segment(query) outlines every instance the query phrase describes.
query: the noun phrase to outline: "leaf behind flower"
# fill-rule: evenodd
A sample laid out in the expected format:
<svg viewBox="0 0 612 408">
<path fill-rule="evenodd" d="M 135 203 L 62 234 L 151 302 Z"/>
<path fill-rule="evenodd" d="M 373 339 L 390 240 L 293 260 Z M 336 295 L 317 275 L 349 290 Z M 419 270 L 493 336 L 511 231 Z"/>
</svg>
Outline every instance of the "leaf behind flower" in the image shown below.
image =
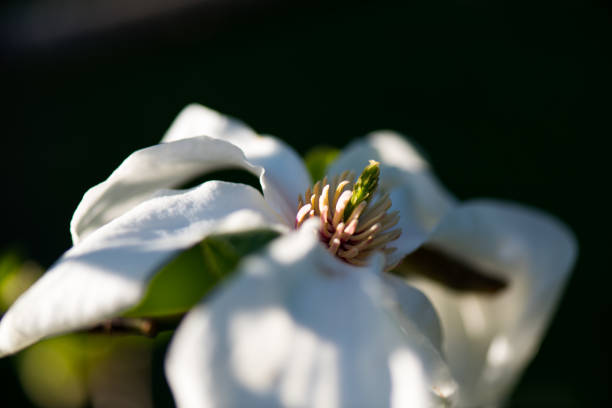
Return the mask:
<svg viewBox="0 0 612 408">
<path fill-rule="evenodd" d="M 323 179 L 327 171 L 330 164 L 336 159 L 340 152 L 337 148 L 325 146 L 318 146 L 306 153 L 304 160 L 308 171 L 314 181 Z"/>
<path fill-rule="evenodd" d="M 221 234 L 208 237 L 196 245 L 184 251 L 167 263 L 151 280 L 145 295 L 139 304 L 124 313 L 124 317 L 153 317 L 175 315 L 184 313 L 197 303 L 220 283 L 224 279 L 232 273 L 242 258 L 262 248 L 273 239 L 277 237 L 280 233 L 269 230 L 253 230 L 246 232 L 231 234 Z"/>
</svg>

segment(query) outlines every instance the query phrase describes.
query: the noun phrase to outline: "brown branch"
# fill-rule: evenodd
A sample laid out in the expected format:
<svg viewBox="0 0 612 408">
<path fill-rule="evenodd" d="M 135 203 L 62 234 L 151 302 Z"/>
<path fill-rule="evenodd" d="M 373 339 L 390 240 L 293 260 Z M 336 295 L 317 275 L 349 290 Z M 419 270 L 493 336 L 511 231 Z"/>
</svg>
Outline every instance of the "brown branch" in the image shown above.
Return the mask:
<svg viewBox="0 0 612 408">
<path fill-rule="evenodd" d="M 84 330 L 84 332 L 92 334 L 119 335 L 139 335 L 152 338 L 156 336 L 161 332 L 176 329 L 184 314 L 168 316 L 154 318 L 144 318 L 116 317 L 107 320 L 91 328 Z"/>
<path fill-rule="evenodd" d="M 507 281 L 497 277 L 489 271 L 478 268 L 466 262 L 444 252 L 440 249 L 434 246 L 428 245 L 420 248 L 406 257 L 394 272 L 401 276 L 407 276 L 417 274 L 428 278 L 435 281 L 444 286 L 460 292 L 472 292 L 489 294 L 493 295 L 498 293 L 508 287 L 509 283 Z"/>
</svg>

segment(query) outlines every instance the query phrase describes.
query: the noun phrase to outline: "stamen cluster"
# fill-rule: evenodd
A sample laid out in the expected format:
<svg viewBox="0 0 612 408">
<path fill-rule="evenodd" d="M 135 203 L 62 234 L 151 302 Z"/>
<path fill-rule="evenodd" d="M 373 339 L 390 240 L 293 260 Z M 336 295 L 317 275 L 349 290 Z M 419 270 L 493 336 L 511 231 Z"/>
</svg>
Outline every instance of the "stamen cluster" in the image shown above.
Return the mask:
<svg viewBox="0 0 612 408">
<path fill-rule="evenodd" d="M 387 213 L 392 204 L 388 194 L 374 194 L 377 186 L 378 172 L 378 162 L 371 161 L 357 182 L 353 184 L 355 176 L 352 172 L 346 171 L 335 177 L 329 183 L 327 176 L 321 181 L 317 181 L 313 187 L 306 190 L 304 198 L 300 195 L 298 199 L 299 209 L 296 216 L 296 228 L 300 227 L 306 220 L 312 217 L 319 217 L 321 221 L 320 239 L 328 247 L 330 252 L 346 262 L 356 265 L 365 265 L 369 256 L 376 251 L 381 251 L 388 255 L 397 249 L 387 245 L 401 235 L 401 229 L 392 229 L 400 219 L 397 211 Z M 376 183 L 369 183 L 365 179 L 366 172 L 374 166 L 376 171 Z M 363 185 L 369 185 L 367 194 L 363 194 Z M 394 265 L 386 264 L 386 270 L 391 269 Z M 359 196 L 365 197 L 359 200 Z"/>
</svg>

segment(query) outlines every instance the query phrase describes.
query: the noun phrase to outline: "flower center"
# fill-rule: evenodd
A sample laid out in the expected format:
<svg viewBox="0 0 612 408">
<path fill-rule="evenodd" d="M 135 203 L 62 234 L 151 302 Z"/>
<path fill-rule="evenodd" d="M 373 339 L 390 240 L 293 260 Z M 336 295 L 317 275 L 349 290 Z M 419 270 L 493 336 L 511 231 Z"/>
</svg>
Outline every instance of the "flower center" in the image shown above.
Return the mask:
<svg viewBox="0 0 612 408">
<path fill-rule="evenodd" d="M 300 195 L 298 199 L 299 209 L 296 216 L 296 229 L 311 217 L 319 217 L 321 221 L 320 239 L 328 248 L 330 252 L 346 262 L 356 265 L 366 265 L 368 257 L 376 251 L 381 251 L 388 255 L 397 249 L 387 245 L 401 235 L 401 229 L 392 229 L 399 220 L 399 212 L 387 212 L 391 206 L 391 201 L 387 193 L 382 194 L 376 193 L 380 171 L 378 162 L 370 160 L 370 164 L 365 167 L 357 182 L 353 183 L 355 177 L 352 172 L 346 171 L 336 176 L 328 183 L 327 176 L 321 181 L 317 181 L 313 187 L 306 190 L 304 198 Z M 387 263 L 386 270 L 394 266 Z"/>
</svg>

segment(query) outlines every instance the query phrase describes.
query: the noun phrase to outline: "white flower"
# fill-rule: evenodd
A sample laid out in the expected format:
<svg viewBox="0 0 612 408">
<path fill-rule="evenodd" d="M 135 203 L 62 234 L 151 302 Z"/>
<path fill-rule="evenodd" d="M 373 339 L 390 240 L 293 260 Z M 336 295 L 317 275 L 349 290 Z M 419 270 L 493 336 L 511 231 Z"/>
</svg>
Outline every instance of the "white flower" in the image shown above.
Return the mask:
<svg viewBox="0 0 612 408">
<path fill-rule="evenodd" d="M 152 274 L 174 256 L 212 234 L 245 231 L 263 227 L 283 233 L 263 251 L 240 262 L 233 278 L 190 311 L 176 332 L 167 358 L 166 373 L 177 404 L 182 407 L 225 406 L 401 406 L 422 407 L 450 403 L 455 387 L 439 349 L 442 339 L 437 315 L 425 296 L 398 278 L 381 272 L 385 266 L 395 264 L 425 241 L 433 225 L 449 209 L 446 194 L 440 191 L 416 153 L 402 159 L 414 164 L 409 181 L 419 198 L 404 196 L 405 188 L 396 189 L 400 195 L 392 206 L 402 211 L 400 222 L 403 233 L 393 245 L 397 251 L 374 251 L 361 268 L 341 261 L 321 245 L 316 231 L 323 227 L 314 219 L 305 221 L 299 230 L 294 231 L 299 196 L 311 183 L 300 157 L 278 139 L 258 136 L 246 125 L 194 104 L 182 112 L 159 145 L 136 151 L 105 181 L 87 192 L 70 222 L 74 244 L 45 275 L 17 300 L 0 322 L 0 356 L 13 353 L 45 337 L 93 326 L 134 306 L 142 299 Z M 170 190 L 203 173 L 230 167 L 243 168 L 259 177 L 263 197 L 254 187 L 212 180 L 190 190 Z M 347 167 L 362 167 L 368 161 L 349 163 Z M 388 162 L 391 177 L 398 176 Z"/>
<path fill-rule="evenodd" d="M 515 204 L 486 200 L 458 203 L 433 177 L 425 160 L 401 137 L 391 132 L 377 132 L 352 144 L 333 164 L 330 174 L 351 170 L 357 174 L 369 159 L 380 161 L 380 188 L 390 194 L 392 210 L 400 211 L 401 236 L 393 242 L 395 253 L 383 246 L 364 262 L 345 251 L 344 259 L 366 264 L 357 268 L 329 254 L 314 232 L 323 228 L 316 220 L 302 220 L 307 214 L 317 216 L 326 210 L 304 202 L 297 220 L 302 227 L 294 232 L 299 197 L 311 184 L 301 159 L 279 139 L 258 136 L 244 124 L 194 104 L 182 112 L 159 145 L 135 152 L 104 182 L 88 191 L 75 213 L 70 227 L 75 245 L 35 285 L 18 300 L 0 322 L 0 355 L 12 353 L 42 338 L 98 324 L 134 306 L 142 298 L 152 274 L 174 256 L 212 234 L 267 228 L 283 233 L 263 251 L 242 261 L 232 279 L 188 313 L 173 339 L 166 365 L 168 379 L 179 407 L 222 406 L 427 406 L 451 403 L 455 387 L 446 365 L 459 385 L 455 402 L 460 406 L 492 406 L 502 402 L 537 349 L 574 260 L 577 247 L 569 230 L 550 216 Z M 457 291 L 449 281 L 442 283 L 429 279 L 420 256 L 430 253 L 437 260 L 451 259 L 440 268 L 446 275 L 462 265 L 454 279 L 462 283 L 468 280 L 465 270 L 475 270 L 480 278 L 495 283 L 495 293 L 473 290 Z M 211 181 L 189 190 L 168 190 L 208 171 L 231 167 L 243 168 L 259 177 L 263 194 L 246 185 Z M 396 263 L 403 280 L 381 270 Z M 317 189 L 305 199 L 323 196 Z M 327 225 L 337 232 L 340 221 Z M 424 291 L 426 298 L 406 281 Z M 326 243 L 333 248 L 333 235 Z M 389 215 L 389 226 L 397 221 Z"/>
<path fill-rule="evenodd" d="M 432 302 L 441 319 L 443 334 L 443 350 L 451 371 L 459 386 L 457 405 L 464 407 L 496 406 L 502 403 L 537 350 L 573 265 L 577 252 L 577 246 L 572 234 L 559 220 L 537 210 L 516 204 L 488 199 L 473 200 L 459 203 L 435 183 L 423 169 L 428 166 L 404 139 L 391 132 L 377 132 L 350 145 L 335 163 L 332 169 L 355 169 L 355 164 L 364 158 L 381 161 L 381 185 L 392 192 L 391 198 L 395 206 L 402 210 L 402 222 L 412 224 L 412 233 L 403 235 L 400 240 L 412 239 L 420 234 L 428 235 L 422 247 L 447 254 L 507 286 L 493 294 L 485 291 L 459 291 L 426 278 L 421 274 L 419 262 L 410 262 L 419 251 L 405 259 L 398 268 L 410 284 L 422 290 Z M 403 231 L 410 231 L 406 225 L 400 225 Z"/>
</svg>

